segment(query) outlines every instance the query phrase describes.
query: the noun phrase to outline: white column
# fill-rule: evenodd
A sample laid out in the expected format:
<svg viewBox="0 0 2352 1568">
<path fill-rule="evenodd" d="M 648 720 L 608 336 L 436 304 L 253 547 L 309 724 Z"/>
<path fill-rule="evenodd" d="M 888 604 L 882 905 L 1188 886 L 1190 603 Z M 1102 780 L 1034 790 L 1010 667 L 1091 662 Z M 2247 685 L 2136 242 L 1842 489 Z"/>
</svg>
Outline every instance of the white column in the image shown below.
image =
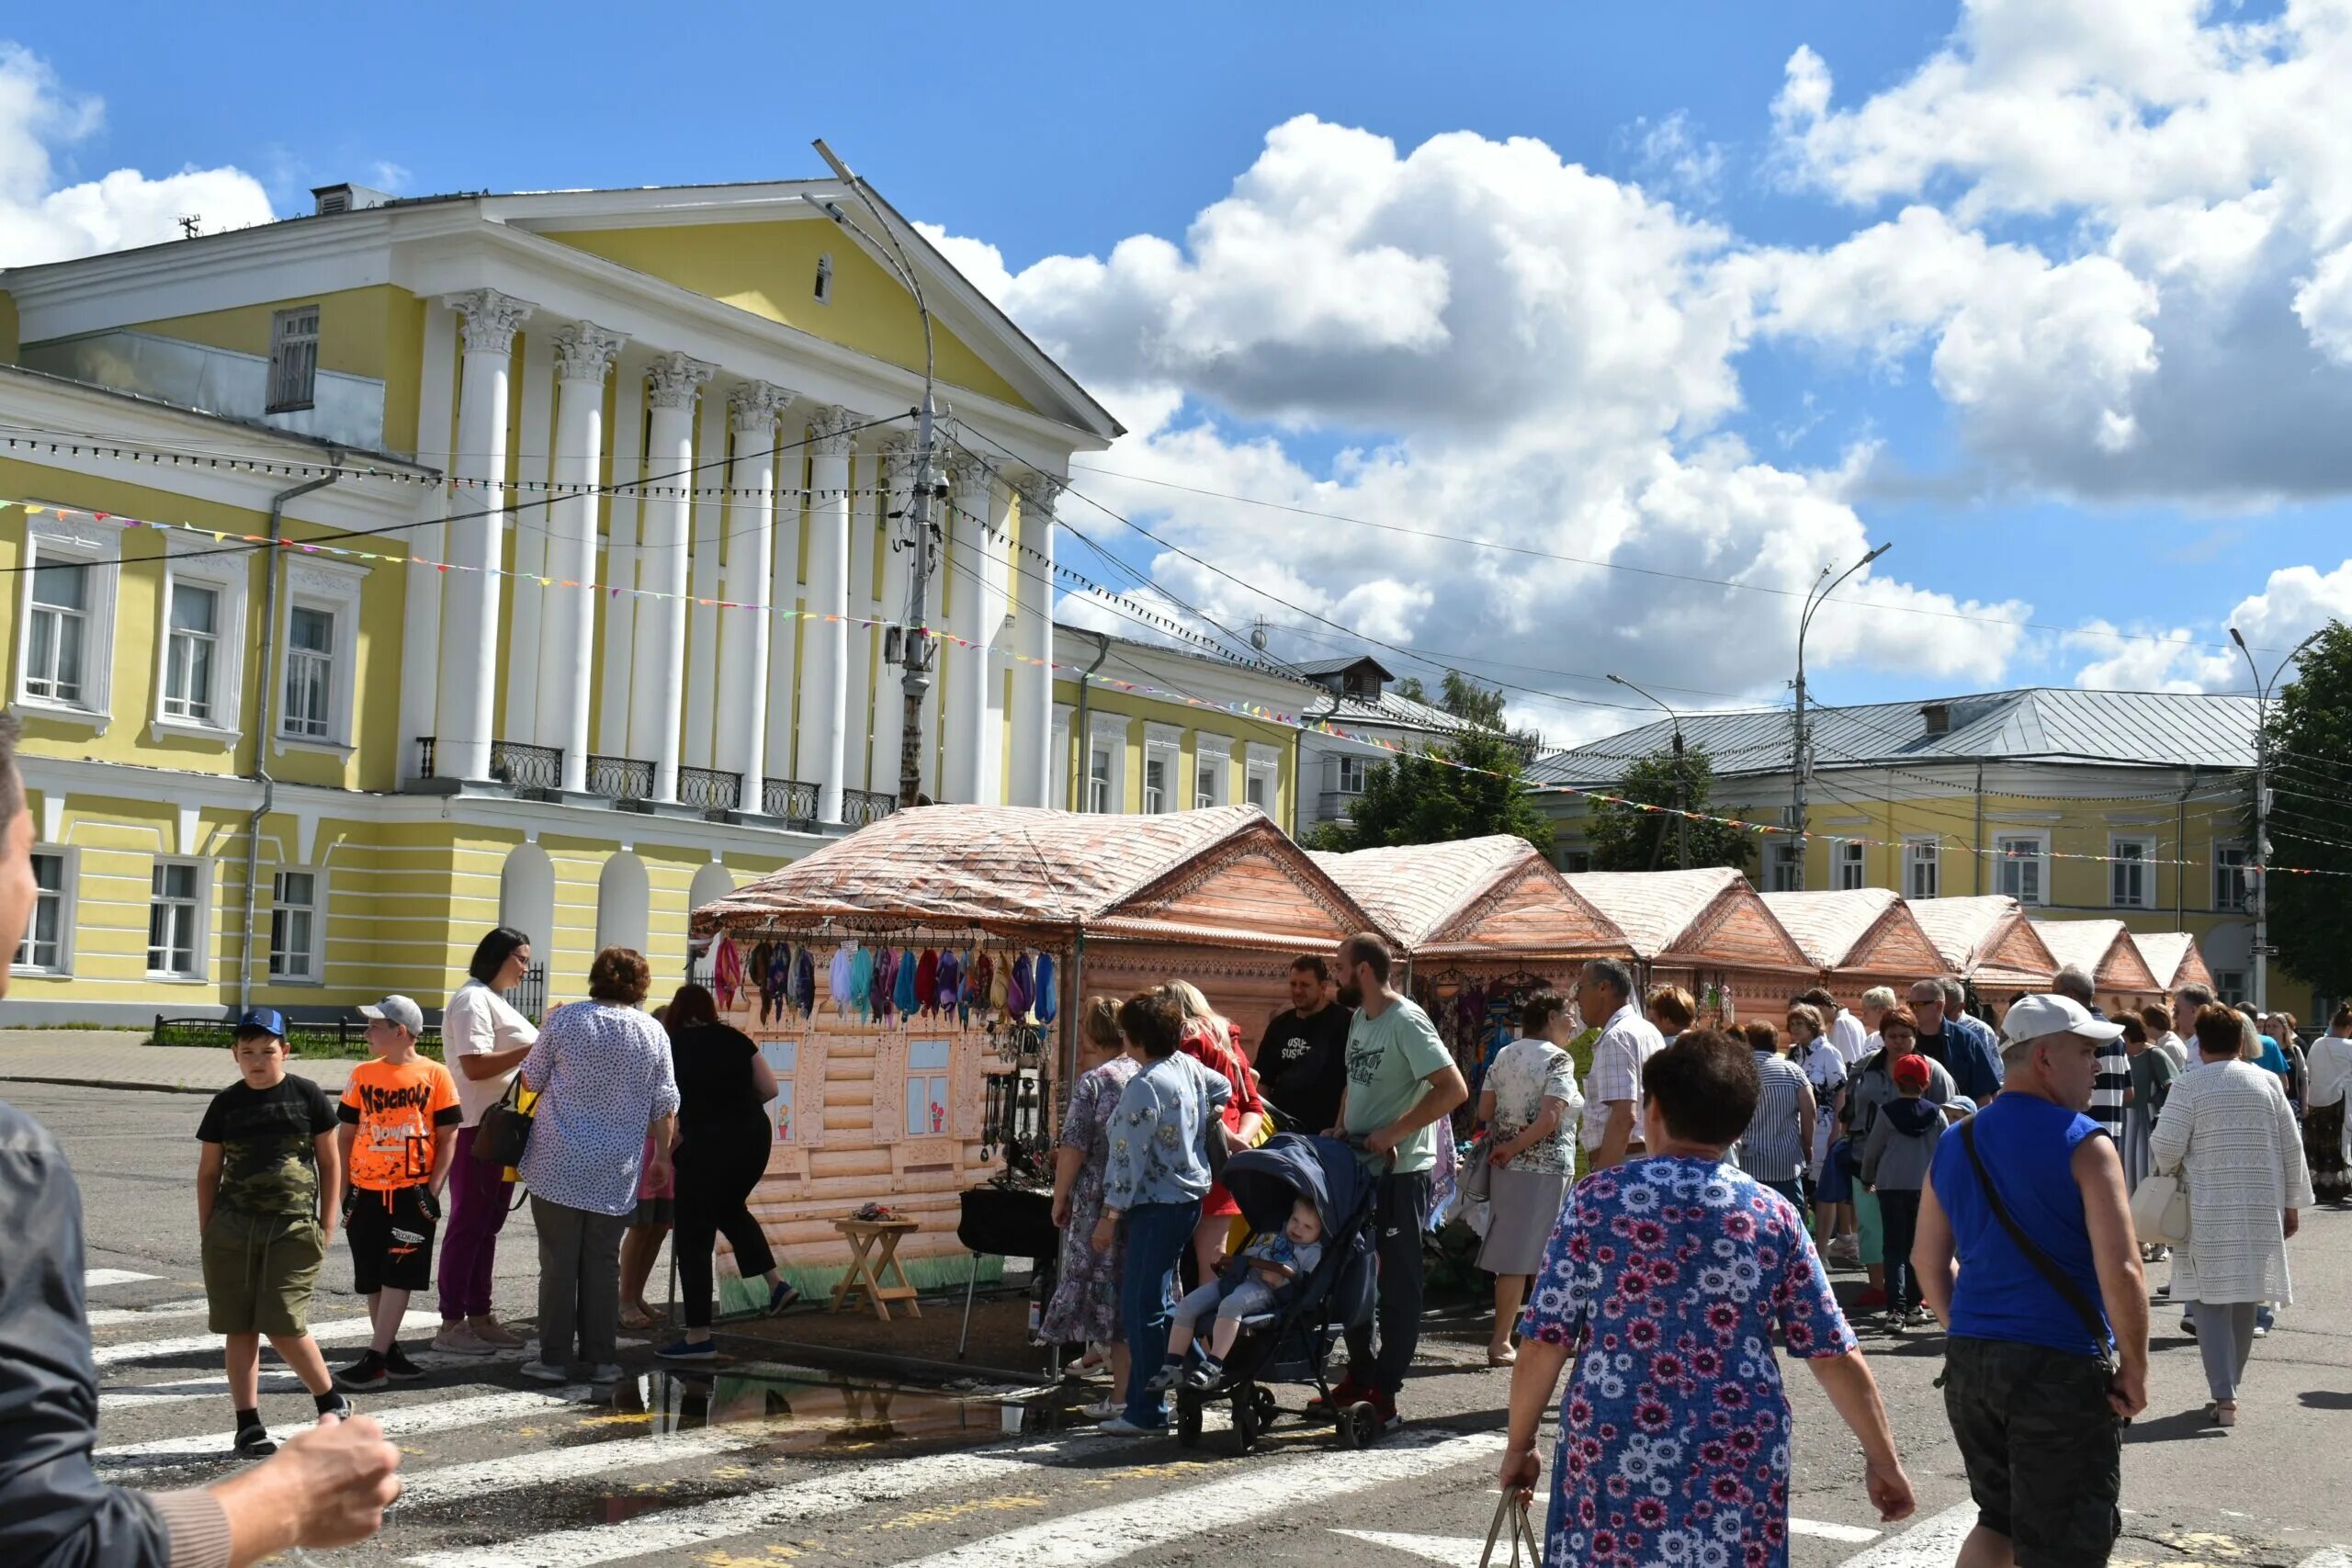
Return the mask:
<svg viewBox="0 0 2352 1568">
<path fill-rule="evenodd" d="M 1054 509 L 1063 480 L 1034 471 L 1023 477 L 1018 544 L 1010 554 L 1014 600 L 1013 651 L 1021 657 L 1012 666 L 1012 704 L 1010 727 L 1012 804 L 1041 807 L 1051 803 L 1051 784 L 1056 769 L 1052 736 L 1053 694 Z"/>
<path fill-rule="evenodd" d="M 765 748 L 768 778 L 798 779 L 795 753 L 798 711 L 797 673 L 804 626 L 797 610 L 801 603 L 801 536 L 805 497 L 800 479 L 806 470 L 807 449 L 798 444 L 800 420 L 786 418 L 783 434 L 794 443 L 784 454 L 773 534 L 773 555 L 766 597 L 772 608 L 766 668 L 769 712 Z"/>
<path fill-rule="evenodd" d="M 871 451 L 862 456 L 853 454 L 850 466 L 852 494 L 848 536 L 850 547 L 848 568 L 849 613 L 854 618 L 847 629 L 848 659 L 844 787 L 872 791 L 876 766 L 871 747 L 875 694 L 873 675 L 876 628 L 869 623 L 883 617 L 875 599 L 878 459 Z"/>
<path fill-rule="evenodd" d="M 992 519 L 992 484 L 987 469 L 968 460 L 956 465 L 951 497 L 945 572 L 951 605 L 947 630 L 958 640 L 944 647 L 946 675 L 941 709 L 944 742 L 943 799 L 958 804 L 986 804 L 998 794 L 984 769 L 993 750 L 986 743 L 991 707 L 987 688 L 991 664 L 987 649 L 992 630 L 986 619 L 990 596 L 986 560 L 989 542 L 985 527 Z"/>
<path fill-rule="evenodd" d="M 808 521 L 809 532 L 807 615 L 802 628 L 798 716 L 799 748 L 796 776 L 818 785 L 818 821 L 840 823 L 846 749 L 848 653 L 849 497 L 852 412 L 836 406 L 820 406 L 809 420 L 811 458 Z"/>
<path fill-rule="evenodd" d="M 691 503 L 690 595 L 695 602 L 687 605 L 688 650 L 683 758 L 685 765 L 701 768 L 714 767 L 714 710 L 718 683 L 718 612 L 709 602 L 720 597 L 720 554 L 729 443 L 727 406 L 722 399 L 706 395 L 701 407 L 695 457 L 697 469 L 672 482 L 688 493 Z"/>
<path fill-rule="evenodd" d="M 462 317 L 463 354 L 455 470 L 458 479 L 480 481 L 458 489 L 447 529 L 449 563 L 471 569 L 447 573 L 444 594 L 444 648 L 437 696 L 435 775 L 477 781 L 488 779 L 498 650 L 499 591 L 503 517 L 507 406 L 514 335 L 532 308 L 493 290 L 479 289 L 451 297 L 446 302 Z"/>
<path fill-rule="evenodd" d="M 611 438 L 611 490 L 605 498 L 605 565 L 599 578 L 606 586 L 596 597 L 603 624 L 594 746 L 597 751 L 622 756 L 643 757 L 629 750 L 629 717 L 634 686 L 637 616 L 638 558 L 640 510 L 636 486 L 642 471 L 644 377 L 624 366 L 616 383 Z"/>
<path fill-rule="evenodd" d="M 724 598 L 740 605 L 763 606 L 769 599 L 775 547 L 775 423 L 793 393 L 763 381 L 738 386 L 729 396 L 729 415 L 735 444 L 729 484 L 735 493 L 729 513 Z M 741 776 L 739 810 L 760 813 L 766 762 L 763 738 L 766 735 L 771 617 L 767 608 L 729 608 L 721 614 L 717 767 Z"/>
<path fill-rule="evenodd" d="M 547 575 L 551 522 L 550 458 L 555 381 L 553 337 L 544 332 L 526 334 L 523 346 L 515 460 L 516 490 L 507 525 L 513 539 L 507 635 L 508 656 L 503 723 L 498 738 L 531 744 L 552 744 L 541 739 L 540 692 L 542 667 L 541 627 L 547 593 L 537 580 Z"/>
<path fill-rule="evenodd" d="M 605 382 L 625 338 L 587 322 L 561 327 L 553 336 L 559 394 L 552 476 L 559 491 L 548 509 L 549 550 L 544 574 L 556 584 L 544 594 L 540 651 L 542 673 L 537 743 L 562 749 L 561 789 L 584 792 L 593 685 L 597 496 L 603 453 Z"/>
<path fill-rule="evenodd" d="M 646 667 L 632 686 L 628 747 L 631 756 L 651 756 L 656 765 L 654 799 L 674 803 L 681 752 L 684 690 L 685 686 L 690 501 L 683 491 L 693 484 L 695 410 L 698 390 L 713 376 L 716 367 L 673 352 L 655 361 L 648 369 L 647 393 L 650 423 L 647 457 L 648 493 L 642 501 L 643 543 L 641 585 L 655 595 L 639 601 L 639 641 Z"/>
<path fill-rule="evenodd" d="M 904 626 L 911 564 L 908 515 L 915 478 L 915 453 L 911 436 L 899 435 L 884 439 L 878 466 L 882 480 L 883 572 L 880 616 L 894 626 Z M 876 666 L 872 724 L 873 788 L 897 796 L 899 791 L 901 739 L 903 732 L 903 663 L 878 662 Z"/>
<path fill-rule="evenodd" d="M 414 502 L 418 525 L 408 532 L 410 564 L 404 581 L 398 777 L 403 784 L 423 773 L 418 739 L 434 733 L 442 652 L 441 630 L 445 532 L 441 518 L 450 509 L 447 485 L 417 486 Z M 449 452 L 457 391 L 457 327 L 452 310 L 439 300 L 430 300 L 424 307 L 417 446 L 419 462 L 446 475 L 451 472 Z"/>
</svg>

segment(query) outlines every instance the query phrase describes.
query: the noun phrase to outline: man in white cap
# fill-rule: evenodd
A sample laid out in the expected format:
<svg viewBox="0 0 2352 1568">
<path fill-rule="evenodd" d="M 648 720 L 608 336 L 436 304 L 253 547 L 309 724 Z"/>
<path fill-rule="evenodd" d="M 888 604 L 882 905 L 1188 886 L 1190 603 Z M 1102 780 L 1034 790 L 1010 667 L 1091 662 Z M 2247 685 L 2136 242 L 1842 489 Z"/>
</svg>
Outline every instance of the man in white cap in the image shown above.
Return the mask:
<svg viewBox="0 0 2352 1568">
<path fill-rule="evenodd" d="M 1939 1143 L 1923 1199 L 1913 1258 L 1928 1304 L 1948 1328 L 1945 1406 L 1980 1516 L 1957 1561 L 1962 1568 L 1999 1568 L 2020 1561 L 2059 1568 L 2106 1563 L 2120 1532 L 2120 1424 L 2146 1405 L 2148 1303 L 2119 1153 L 2101 1125 L 2088 1115 L 2101 1048 L 2121 1032 L 2065 996 L 2030 995 L 2015 1001 L 2005 1019 L 2002 1092 Z"/>
</svg>

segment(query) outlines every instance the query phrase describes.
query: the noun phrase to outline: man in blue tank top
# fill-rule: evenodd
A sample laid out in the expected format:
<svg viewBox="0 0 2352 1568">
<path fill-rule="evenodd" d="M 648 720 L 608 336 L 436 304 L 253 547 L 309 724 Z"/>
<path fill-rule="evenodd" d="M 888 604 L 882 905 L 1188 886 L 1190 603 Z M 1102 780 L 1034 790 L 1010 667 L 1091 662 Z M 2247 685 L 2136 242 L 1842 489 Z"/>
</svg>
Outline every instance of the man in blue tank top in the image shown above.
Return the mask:
<svg viewBox="0 0 2352 1568">
<path fill-rule="evenodd" d="M 1939 1142 L 1923 1198 L 1913 1258 L 1928 1305 L 1950 1330 L 1943 1385 L 1949 1418 L 1980 1516 L 1958 1559 L 1959 1568 L 2088 1568 L 2106 1563 L 2120 1533 L 2120 1425 L 2146 1405 L 2148 1304 L 2120 1156 L 2109 1136 L 2088 1114 L 2100 1048 L 2121 1032 L 2064 996 L 2020 997 L 2004 1020 L 2004 1087 L 1988 1106 Z"/>
</svg>

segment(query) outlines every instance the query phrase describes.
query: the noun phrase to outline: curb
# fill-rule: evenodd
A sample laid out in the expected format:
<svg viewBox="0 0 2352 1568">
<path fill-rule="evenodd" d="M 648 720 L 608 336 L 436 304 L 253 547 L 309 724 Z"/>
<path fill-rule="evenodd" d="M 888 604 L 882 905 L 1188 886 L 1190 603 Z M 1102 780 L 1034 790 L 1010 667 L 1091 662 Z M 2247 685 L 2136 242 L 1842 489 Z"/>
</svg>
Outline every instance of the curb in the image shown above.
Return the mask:
<svg viewBox="0 0 2352 1568">
<path fill-rule="evenodd" d="M 196 1095 L 210 1095 L 218 1092 L 218 1089 L 180 1084 L 0 1073 L 0 1082 L 17 1082 L 65 1087 L 135 1090 Z"/>
</svg>

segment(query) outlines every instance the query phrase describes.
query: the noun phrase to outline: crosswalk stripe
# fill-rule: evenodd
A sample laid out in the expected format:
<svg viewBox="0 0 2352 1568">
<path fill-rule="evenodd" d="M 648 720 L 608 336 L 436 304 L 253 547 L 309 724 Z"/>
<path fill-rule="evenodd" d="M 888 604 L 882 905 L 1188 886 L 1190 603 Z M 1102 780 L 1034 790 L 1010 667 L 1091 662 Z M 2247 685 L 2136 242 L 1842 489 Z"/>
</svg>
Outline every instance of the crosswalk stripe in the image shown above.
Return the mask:
<svg viewBox="0 0 2352 1568">
<path fill-rule="evenodd" d="M 1318 1506 L 1337 1497 L 1493 1457 L 1503 1446 L 1502 1433 L 1487 1432 L 1415 1442 L 1403 1436 L 1377 1448 L 1343 1453 L 1322 1453 L 1259 1467 L 1194 1487 L 1096 1508 L 966 1543 L 911 1562 L 897 1568 L 998 1568 L 1012 1562 L 1025 1568 L 1087 1568 L 1198 1534 L 1204 1520 L 1225 1529 L 1299 1506 L 1301 1498 L 1314 1497 Z"/>
<path fill-rule="evenodd" d="M 100 1419 L 206 1398 L 226 1398 L 230 1392 L 225 1375 L 100 1388 L 98 1396 Z M 304 1387 L 297 1374 L 283 1371 L 264 1371 L 259 1377 L 259 1392 L 265 1394 L 303 1393 Z"/>
<path fill-rule="evenodd" d="M 599 1475 L 738 1452 L 759 1446 L 773 1434 L 742 1427 L 657 1433 L 449 1465 L 412 1473 L 404 1470 L 401 1502 L 411 1506 L 483 1495 L 572 1477 Z"/>
<path fill-rule="evenodd" d="M 547 1413 L 587 1399 L 593 1392 L 587 1385 L 570 1385 L 558 1389 L 501 1393 L 361 1411 L 379 1422 L 388 1437 L 402 1438 L 458 1429 Z M 153 1469 L 210 1461 L 229 1458 L 234 1436 L 233 1431 L 115 1445 L 95 1450 L 91 1461 L 109 1481 L 119 1482 L 128 1475 Z M 278 1429 L 283 1436 L 290 1436 L 305 1423 Z"/>
<path fill-rule="evenodd" d="M 107 1268 L 85 1269 L 85 1290 L 155 1280 L 158 1276 L 129 1270 Z"/>
<path fill-rule="evenodd" d="M 1946 1568 L 1956 1559 L 1961 1544 L 1976 1524 L 1977 1506 L 1969 1500 L 1927 1518 L 1846 1560 L 1841 1568 Z"/>
<path fill-rule="evenodd" d="M 1478 1568 L 1484 1555 L 1484 1541 L 1480 1539 L 1344 1529 L 1331 1532 L 1442 1564 L 1449 1568 Z"/>
<path fill-rule="evenodd" d="M 1792 1517 L 1789 1520 L 1790 1534 L 1846 1543 L 1861 1544 L 1877 1540 L 1883 1532 L 1878 1529 L 1831 1522 Z"/>
<path fill-rule="evenodd" d="M 474 1547 L 423 1553 L 403 1559 L 413 1568 L 578 1568 L 657 1553 L 679 1553 L 693 1546 L 960 1486 L 983 1485 L 1033 1472 L 1038 1464 L 1065 1461 L 1081 1452 L 1097 1450 L 1114 1439 L 1087 1437 L 1028 1446 L 936 1454 L 876 1464 L 844 1461 L 822 1477 L 643 1516 L 622 1523 L 548 1532 L 494 1547 Z"/>
<path fill-rule="evenodd" d="M 2352 1552 L 2339 1547 L 2333 1547 L 2321 1550 L 2304 1560 L 2298 1568 L 2352 1568 Z"/>
<path fill-rule="evenodd" d="M 96 1347 L 93 1359 L 97 1366 L 209 1351 L 218 1354 L 222 1345 L 221 1336 L 210 1334 L 155 1340 L 133 1341 Z M 361 1316 L 311 1324 L 311 1337 L 322 1343 L 368 1339 L 373 1335 L 371 1319 Z M 403 1332 L 438 1325 L 438 1314 L 413 1312 L 406 1314 L 401 1325 Z"/>
<path fill-rule="evenodd" d="M 85 1325 L 91 1328 L 111 1327 L 171 1317 L 193 1315 L 208 1311 L 209 1303 L 201 1298 L 157 1304 L 150 1307 L 94 1309 L 85 1312 Z"/>
</svg>

